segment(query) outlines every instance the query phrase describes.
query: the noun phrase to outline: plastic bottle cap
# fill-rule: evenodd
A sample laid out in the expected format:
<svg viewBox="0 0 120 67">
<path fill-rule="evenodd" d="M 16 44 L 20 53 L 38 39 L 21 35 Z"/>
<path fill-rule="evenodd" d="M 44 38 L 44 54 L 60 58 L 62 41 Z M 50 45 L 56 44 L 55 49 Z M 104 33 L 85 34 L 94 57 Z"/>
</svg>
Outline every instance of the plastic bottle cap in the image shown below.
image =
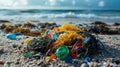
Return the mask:
<svg viewBox="0 0 120 67">
<path fill-rule="evenodd" d="M 91 58 L 90 57 L 86 57 L 85 60 L 85 61 L 90 62 L 91 60 Z"/>
<path fill-rule="evenodd" d="M 28 45 L 29 43 L 30 45 L 30 40 L 28 39 L 27 38 L 24 42 L 24 44 Z"/>
<path fill-rule="evenodd" d="M 62 60 L 67 57 L 69 53 L 69 49 L 65 46 L 61 46 L 59 47 L 58 47 L 55 53 L 58 59 L 59 58 Z"/>
</svg>

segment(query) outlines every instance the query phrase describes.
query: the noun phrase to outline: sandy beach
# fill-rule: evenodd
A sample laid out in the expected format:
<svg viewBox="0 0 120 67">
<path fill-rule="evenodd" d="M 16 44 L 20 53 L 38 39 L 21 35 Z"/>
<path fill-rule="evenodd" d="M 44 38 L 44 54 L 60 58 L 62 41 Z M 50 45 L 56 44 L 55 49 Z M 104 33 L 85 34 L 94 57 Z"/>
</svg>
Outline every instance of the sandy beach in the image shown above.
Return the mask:
<svg viewBox="0 0 120 67">
<path fill-rule="evenodd" d="M 120 67 L 120 0 L 0 0 L 0 67 Z"/>
<path fill-rule="evenodd" d="M 38 37 L 23 35 L 24 34 L 17 36 L 16 40 L 11 40 L 5 36 L 9 33 L 6 33 L 7 31 L 6 29 L 6 32 L 2 29 L 0 31 L 1 32 L 0 35 L 0 65 L 3 67 L 10 67 L 8 66 L 13 67 L 78 67 L 76 66 L 82 67 L 87 67 L 86 66 L 84 65 L 89 65 L 88 67 L 90 67 L 91 64 L 92 65 L 97 65 L 92 67 L 102 67 L 102 65 L 107 66 L 107 65 L 111 65 L 111 67 L 119 67 L 120 63 L 119 59 L 117 65 L 115 61 L 113 61 L 113 59 L 118 58 L 120 58 L 120 35 L 116 34 L 115 35 L 103 34 L 94 34 L 97 39 L 101 40 L 103 42 L 104 46 L 104 50 L 101 51 L 103 52 L 99 54 L 94 56 L 95 57 L 92 57 L 90 62 L 87 62 L 82 59 L 83 60 L 77 59 L 72 59 L 75 60 L 76 60 L 77 64 L 76 62 L 75 64 L 73 60 L 73 63 L 66 63 L 65 61 L 62 61 L 56 58 L 56 59 L 49 61 L 49 62 L 42 58 L 46 58 L 41 56 L 45 56 L 41 54 L 39 54 L 34 57 L 25 57 L 23 54 L 23 53 L 26 49 L 27 45 L 23 42 L 27 39 L 31 40 L 35 38 L 37 39 L 38 38 L 42 36 L 36 36 Z M 40 28 L 31 28 L 29 29 L 35 31 L 39 29 Z M 38 23 L 28 21 L 32 24 L 36 24 L 37 25 Z M 75 26 L 74 22 L 67 22 L 70 24 L 74 24 Z M 14 24 L 8 23 L 13 26 L 16 24 Z M 65 22 L 61 23 L 61 26 L 63 23 Z M 80 24 L 82 23 L 78 23 L 76 24 Z M 89 26 L 88 22 L 87 25 Z M 26 23 L 21 23 L 24 24 Z M 11 33 L 13 32 L 8 32 Z M 41 23 L 40 21 L 39 23 Z"/>
<path fill-rule="evenodd" d="M 120 67 L 120 0 L 0 0 L 0 67 Z"/>
</svg>

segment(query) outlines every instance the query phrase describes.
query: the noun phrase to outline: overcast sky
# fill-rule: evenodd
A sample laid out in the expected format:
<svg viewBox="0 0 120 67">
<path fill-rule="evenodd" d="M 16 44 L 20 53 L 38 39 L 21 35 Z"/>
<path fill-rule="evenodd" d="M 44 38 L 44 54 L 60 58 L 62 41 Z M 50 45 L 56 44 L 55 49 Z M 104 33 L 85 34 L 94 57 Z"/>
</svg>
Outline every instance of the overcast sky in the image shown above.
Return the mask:
<svg viewBox="0 0 120 67">
<path fill-rule="evenodd" d="M 120 0 L 0 0 L 0 8 L 7 8 L 5 7 L 10 8 L 16 8 L 20 7 L 24 8 L 25 7 L 29 7 L 27 8 L 31 7 L 38 8 L 36 7 L 42 8 L 46 8 L 50 7 L 59 8 L 57 7 L 62 8 L 66 8 L 64 7 L 71 8 L 81 8 L 79 9 L 84 8 L 90 8 L 88 9 L 93 8 L 95 8 L 100 9 L 98 8 L 102 9 L 100 8 L 109 9 L 120 9 Z"/>
</svg>

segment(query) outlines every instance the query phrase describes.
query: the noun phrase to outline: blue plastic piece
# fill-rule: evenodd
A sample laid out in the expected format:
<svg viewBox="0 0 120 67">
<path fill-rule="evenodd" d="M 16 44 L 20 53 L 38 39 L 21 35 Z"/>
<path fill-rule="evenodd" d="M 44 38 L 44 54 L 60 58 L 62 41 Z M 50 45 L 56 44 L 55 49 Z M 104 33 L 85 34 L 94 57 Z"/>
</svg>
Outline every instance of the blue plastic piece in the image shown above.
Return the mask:
<svg viewBox="0 0 120 67">
<path fill-rule="evenodd" d="M 90 57 L 86 57 L 85 60 L 86 62 L 90 62 L 91 60 L 91 58 Z"/>
<path fill-rule="evenodd" d="M 50 31 L 48 28 L 45 32 L 45 34 L 48 34 Z"/>
<path fill-rule="evenodd" d="M 75 52 L 79 54 L 81 52 L 81 48 L 79 48 L 76 50 L 77 51 Z"/>
<path fill-rule="evenodd" d="M 73 58 L 70 56 L 67 57 L 63 60 L 67 63 L 72 63 L 73 59 L 72 61 Z"/>
<path fill-rule="evenodd" d="M 57 38 L 57 33 L 54 32 L 51 37 L 52 40 L 56 40 Z"/>
<path fill-rule="evenodd" d="M 16 40 L 16 35 L 14 34 L 7 34 L 6 36 L 7 38 L 12 40 Z"/>
<path fill-rule="evenodd" d="M 90 38 L 86 37 L 84 39 L 84 44 L 87 44 L 89 42 Z"/>
</svg>

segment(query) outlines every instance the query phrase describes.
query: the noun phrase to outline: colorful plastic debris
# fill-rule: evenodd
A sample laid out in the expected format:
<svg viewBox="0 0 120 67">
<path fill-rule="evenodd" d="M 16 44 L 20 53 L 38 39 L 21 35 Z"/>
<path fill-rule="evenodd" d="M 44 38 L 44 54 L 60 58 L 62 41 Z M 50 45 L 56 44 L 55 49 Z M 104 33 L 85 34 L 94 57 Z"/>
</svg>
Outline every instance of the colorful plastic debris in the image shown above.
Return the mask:
<svg viewBox="0 0 120 67">
<path fill-rule="evenodd" d="M 88 62 L 92 61 L 91 60 L 91 58 L 89 57 L 85 57 L 85 61 Z"/>
<path fill-rule="evenodd" d="M 51 37 L 52 40 L 56 40 L 57 38 L 57 34 L 58 33 L 54 32 Z"/>
<path fill-rule="evenodd" d="M 25 52 L 22 54 L 26 57 L 31 57 L 36 53 L 34 52 Z"/>
<path fill-rule="evenodd" d="M 58 58 L 62 60 L 66 58 L 69 54 L 69 49 L 65 46 L 62 46 L 58 47 L 55 53 L 57 57 Z"/>
<path fill-rule="evenodd" d="M 27 45 L 28 43 L 27 47 L 27 51 L 35 51 L 39 53 L 39 52 L 43 54 L 46 54 L 47 58 L 46 56 L 46 61 L 48 61 L 58 58 L 61 60 L 63 60 L 68 63 L 72 63 L 72 59 L 82 58 L 83 59 L 87 62 L 88 62 L 92 59 L 90 59 L 92 55 L 99 53 L 99 49 L 100 51 L 102 47 L 99 47 L 103 44 L 101 43 L 100 43 L 98 39 L 93 35 L 87 32 L 81 27 L 79 28 L 73 25 L 67 24 L 63 24 L 63 25 L 59 27 L 55 27 L 52 29 L 44 29 L 44 33 L 41 34 L 46 36 L 44 36 L 39 38 L 34 39 L 30 41 L 26 39 L 25 42 Z M 32 56 L 31 54 L 27 53 L 26 55 L 28 56 Z M 48 24 L 47 22 L 45 25 Z"/>
<path fill-rule="evenodd" d="M 26 44 L 26 45 L 30 44 L 30 40 L 29 39 L 25 39 L 27 40 L 24 40 L 24 44 Z"/>
<path fill-rule="evenodd" d="M 56 59 L 56 55 L 54 54 L 53 53 L 50 57 L 51 60 Z"/>
<path fill-rule="evenodd" d="M 7 38 L 12 40 L 16 40 L 16 35 L 14 34 L 7 34 L 6 36 Z"/>
<path fill-rule="evenodd" d="M 65 23 L 66 24 L 63 24 L 60 28 L 59 26 L 60 31 L 79 31 L 83 32 L 85 30 L 82 28 L 78 28 L 73 25 Z"/>
<path fill-rule="evenodd" d="M 54 48 L 56 48 L 58 46 L 65 44 L 67 44 L 73 40 L 77 38 L 83 39 L 83 37 L 77 33 L 73 31 L 69 31 L 65 33 L 59 35 L 56 42 L 54 44 Z"/>
<path fill-rule="evenodd" d="M 72 63 L 73 59 L 71 56 L 66 57 L 64 60 L 66 63 Z"/>
</svg>

